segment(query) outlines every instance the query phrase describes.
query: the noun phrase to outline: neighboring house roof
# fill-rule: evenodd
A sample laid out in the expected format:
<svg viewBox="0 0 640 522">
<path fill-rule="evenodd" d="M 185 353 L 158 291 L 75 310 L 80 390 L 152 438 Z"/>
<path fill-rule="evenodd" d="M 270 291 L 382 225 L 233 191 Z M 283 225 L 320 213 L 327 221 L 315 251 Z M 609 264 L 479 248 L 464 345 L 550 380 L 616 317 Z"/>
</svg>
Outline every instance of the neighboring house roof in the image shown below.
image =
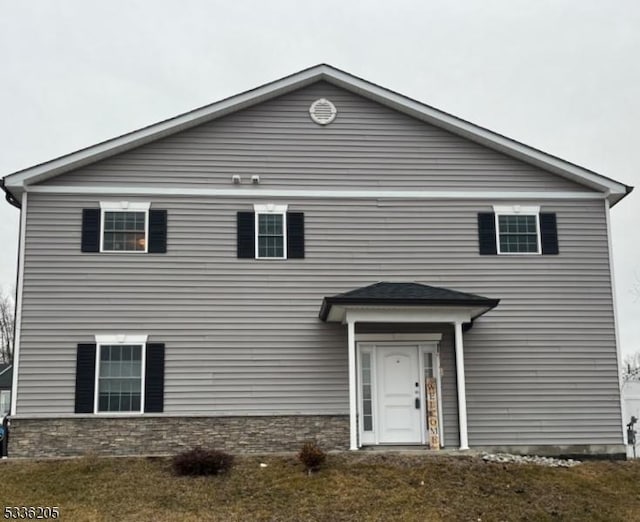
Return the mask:
<svg viewBox="0 0 640 522">
<path fill-rule="evenodd" d="M 634 188 L 526 145 L 390 90 L 377 85 L 325 64 L 320 64 L 267 84 L 180 115 L 26 169 L 8 175 L 1 181 L 7 195 L 7 199 L 15 202 L 26 186 L 40 182 L 55 176 L 215 119 L 295 90 L 315 82 L 323 80 L 448 131 L 564 177 L 605 194 L 612 206 Z"/>
<path fill-rule="evenodd" d="M 472 307 L 480 311 L 479 315 L 497 306 L 500 300 L 444 288 L 415 283 L 402 283 L 381 282 L 333 296 L 324 298 L 319 315 L 320 319 L 327 321 L 333 305 L 371 305 L 402 306 L 449 306 Z"/>
<path fill-rule="evenodd" d="M 13 373 L 11 364 L 0 364 L 0 389 L 10 389 L 12 385 L 12 379 Z"/>
</svg>

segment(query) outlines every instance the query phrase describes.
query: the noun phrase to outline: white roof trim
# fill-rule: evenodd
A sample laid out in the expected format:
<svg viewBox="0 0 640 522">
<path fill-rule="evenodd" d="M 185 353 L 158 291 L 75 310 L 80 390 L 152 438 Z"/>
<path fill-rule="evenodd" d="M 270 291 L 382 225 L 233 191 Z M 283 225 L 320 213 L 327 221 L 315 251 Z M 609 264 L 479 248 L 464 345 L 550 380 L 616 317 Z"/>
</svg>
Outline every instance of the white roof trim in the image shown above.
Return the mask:
<svg viewBox="0 0 640 522">
<path fill-rule="evenodd" d="M 409 323 L 440 323 L 471 322 L 477 317 L 489 311 L 489 307 L 485 306 L 416 305 L 340 304 L 335 303 L 331 307 L 326 322 L 334 322 L 345 323 L 351 321 L 357 322 L 388 323 L 404 322 Z"/>
<path fill-rule="evenodd" d="M 572 192 L 568 191 L 455 191 L 387 190 L 366 189 L 362 190 L 289 189 L 273 188 L 253 188 L 249 186 L 241 189 L 225 188 L 160 187 L 128 185 L 127 187 L 109 186 L 36 185 L 25 187 L 24 191 L 30 193 L 50 194 L 112 196 L 127 195 L 124 197 L 139 196 L 173 196 L 267 198 L 364 198 L 443 199 L 488 200 L 542 200 L 546 199 L 599 200 L 605 197 L 604 193 L 585 191 Z"/>
<path fill-rule="evenodd" d="M 325 64 L 321 64 L 256 88 L 112 139 L 41 164 L 16 172 L 5 177 L 5 185 L 11 189 L 21 189 L 26 185 L 30 185 L 178 132 L 297 89 L 321 79 L 451 132 L 604 193 L 611 203 L 616 203 L 632 189 L 621 183 L 493 132 L 337 69 Z"/>
</svg>

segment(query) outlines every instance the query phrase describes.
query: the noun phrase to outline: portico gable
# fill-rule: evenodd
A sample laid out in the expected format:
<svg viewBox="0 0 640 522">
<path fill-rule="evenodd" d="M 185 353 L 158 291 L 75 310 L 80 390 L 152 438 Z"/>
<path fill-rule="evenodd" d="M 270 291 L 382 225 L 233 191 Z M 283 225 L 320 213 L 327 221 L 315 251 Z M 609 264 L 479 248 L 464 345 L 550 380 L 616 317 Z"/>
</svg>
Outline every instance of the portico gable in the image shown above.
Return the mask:
<svg viewBox="0 0 640 522">
<path fill-rule="evenodd" d="M 348 326 L 350 449 L 354 451 L 367 444 L 432 444 L 442 438 L 430 438 L 431 427 L 441 425 L 442 414 L 438 343 L 441 337 L 437 334 L 403 333 L 401 324 L 452 325 L 455 333 L 455 357 L 460 450 L 468 449 L 463 330 L 470 328 L 475 319 L 497 306 L 500 300 L 416 283 L 388 283 L 382 282 L 342 294 L 324 298 L 319 316 L 325 322 L 340 322 Z M 398 324 L 398 332 L 373 336 L 356 334 L 356 324 Z"/>
</svg>

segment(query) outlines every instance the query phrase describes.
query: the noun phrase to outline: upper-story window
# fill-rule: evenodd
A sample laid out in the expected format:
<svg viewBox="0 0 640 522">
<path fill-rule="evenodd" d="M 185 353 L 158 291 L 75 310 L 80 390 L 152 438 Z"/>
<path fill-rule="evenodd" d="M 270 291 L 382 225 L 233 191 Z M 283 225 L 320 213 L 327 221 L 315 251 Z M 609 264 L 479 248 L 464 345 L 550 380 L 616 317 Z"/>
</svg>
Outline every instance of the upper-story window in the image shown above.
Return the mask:
<svg viewBox="0 0 640 522">
<path fill-rule="evenodd" d="M 254 205 L 255 217 L 255 246 L 256 258 L 287 259 L 287 205 L 258 205 Z"/>
<path fill-rule="evenodd" d="M 515 205 L 516 206 L 494 206 L 495 217 L 496 221 L 497 250 L 498 254 L 541 254 L 541 244 L 539 220 L 539 207 L 528 206 L 528 207 Z"/>
<path fill-rule="evenodd" d="M 82 208 L 81 251 L 87 253 L 144 253 L 155 254 L 167 252 L 167 210 L 152 208 L 150 202 L 106 201 L 102 201 L 99 208 Z"/>
<path fill-rule="evenodd" d="M 540 206 L 502 205 L 493 205 L 493 212 L 478 212 L 478 229 L 479 251 L 480 255 L 559 255 L 557 220 L 555 212 L 540 212 Z"/>
<path fill-rule="evenodd" d="M 102 227 L 100 239 L 101 239 L 101 252 L 139 252 L 146 253 L 148 249 L 148 217 L 150 204 L 137 202 L 100 202 L 102 216 L 101 221 Z"/>
<path fill-rule="evenodd" d="M 289 207 L 285 204 L 253 204 L 253 211 L 241 210 L 237 212 L 237 257 L 243 259 L 265 259 L 282 260 L 301 259 L 305 258 L 305 224 L 304 213 L 287 211 Z"/>
</svg>

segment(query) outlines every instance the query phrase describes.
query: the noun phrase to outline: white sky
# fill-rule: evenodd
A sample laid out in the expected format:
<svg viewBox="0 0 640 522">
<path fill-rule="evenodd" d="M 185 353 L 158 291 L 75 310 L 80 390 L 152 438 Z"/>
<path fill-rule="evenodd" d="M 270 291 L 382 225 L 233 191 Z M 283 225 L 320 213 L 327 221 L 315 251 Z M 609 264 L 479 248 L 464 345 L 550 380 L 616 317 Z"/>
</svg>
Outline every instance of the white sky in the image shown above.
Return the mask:
<svg viewBox="0 0 640 522">
<path fill-rule="evenodd" d="M 229 96 L 321 62 L 329 64 L 630 185 L 640 186 L 640 1 L 535 0 L 431 1 L 266 1 L 67 1 L 0 2 L 0 11 L 0 176 Z M 618 314 L 623 353 L 640 351 L 640 189 L 611 210 Z M 18 210 L 0 201 L 0 286 L 14 286 L 17 250 Z"/>
</svg>

